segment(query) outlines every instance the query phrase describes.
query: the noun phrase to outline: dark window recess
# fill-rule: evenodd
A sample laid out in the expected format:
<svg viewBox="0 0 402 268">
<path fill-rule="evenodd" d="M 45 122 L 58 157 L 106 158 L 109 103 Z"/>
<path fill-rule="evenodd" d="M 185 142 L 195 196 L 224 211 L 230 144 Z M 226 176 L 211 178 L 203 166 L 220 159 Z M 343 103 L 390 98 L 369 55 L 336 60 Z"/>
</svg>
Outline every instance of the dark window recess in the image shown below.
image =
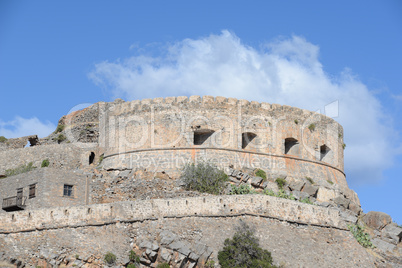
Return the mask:
<svg viewBox="0 0 402 268">
<path fill-rule="evenodd" d="M 320 160 L 323 161 L 325 160 L 325 158 L 330 151 L 330 148 L 324 144 L 325 145 L 320 146 Z"/>
<path fill-rule="evenodd" d="M 30 199 L 36 197 L 36 184 L 33 184 L 29 186 L 29 197 Z"/>
<path fill-rule="evenodd" d="M 245 149 L 249 144 L 257 135 L 253 133 L 249 132 L 244 132 L 246 133 L 242 133 L 242 149 Z"/>
<path fill-rule="evenodd" d="M 64 188 L 63 195 L 65 196 L 72 197 L 73 195 L 73 185 L 66 185 L 65 183 Z"/>
<path fill-rule="evenodd" d="M 298 140 L 297 140 L 293 138 L 286 138 L 285 141 L 285 154 L 295 155 L 299 155 L 300 151 L 299 150 L 299 144 Z"/>
<path fill-rule="evenodd" d="M 89 157 L 89 164 L 91 165 L 94 161 L 95 157 L 95 153 L 93 152 L 92 151 Z"/>
<path fill-rule="evenodd" d="M 211 130 L 205 129 L 207 130 L 198 130 L 194 131 L 194 145 L 202 145 L 214 132 L 215 131 Z"/>
</svg>

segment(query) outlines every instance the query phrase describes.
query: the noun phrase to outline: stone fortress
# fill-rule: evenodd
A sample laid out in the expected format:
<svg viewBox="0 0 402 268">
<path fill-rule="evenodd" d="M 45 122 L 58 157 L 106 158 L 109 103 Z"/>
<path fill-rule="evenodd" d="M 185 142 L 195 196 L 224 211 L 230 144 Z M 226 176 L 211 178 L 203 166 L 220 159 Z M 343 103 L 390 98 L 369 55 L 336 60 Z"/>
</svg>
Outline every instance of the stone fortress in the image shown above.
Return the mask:
<svg viewBox="0 0 402 268">
<path fill-rule="evenodd" d="M 130 250 L 134 250 L 141 258 L 141 266 L 154 268 L 159 263 L 167 262 L 173 267 L 204 267 L 213 260 L 217 263 L 217 253 L 223 246 L 223 241 L 232 236 L 240 219 L 254 227 L 263 247 L 271 251 L 276 264 L 286 267 L 399 267 L 402 263 L 402 230 L 384 213 L 363 213 L 356 193 L 347 186 L 343 163 L 344 144 L 342 127 L 332 119 L 320 114 L 284 105 L 252 102 L 230 98 L 203 96 L 147 99 L 128 102 L 118 99 L 111 103 L 100 102 L 82 110 L 72 112 L 60 119 L 58 129 L 48 137 L 41 139 L 34 135 L 0 142 L 0 178 L 0 198 L 3 202 L 0 217 L 0 259 L 19 267 L 57 267 L 61 266 L 100 267 L 106 252 L 113 252 L 117 257 L 117 264 L 124 267 L 129 263 L 128 256 Z M 285 193 L 294 195 L 295 201 L 261 194 L 243 195 L 211 195 L 183 190 L 180 174 L 185 163 L 196 163 L 201 161 L 211 161 L 228 174 L 232 185 L 249 185 L 258 192 L 269 189 L 275 192 L 279 190 L 275 180 L 279 178 L 286 180 Z M 346 225 L 362 221 L 369 227 L 376 249 L 365 249 L 356 242 Z M 29 172 L 6 177 L 7 172 L 29 164 L 38 167 Z M 254 175 L 259 168 L 267 173 L 266 179 Z M 315 205 L 297 202 L 308 197 Z M 41 167 L 43 160 L 48 160 L 48 167 Z"/>
</svg>

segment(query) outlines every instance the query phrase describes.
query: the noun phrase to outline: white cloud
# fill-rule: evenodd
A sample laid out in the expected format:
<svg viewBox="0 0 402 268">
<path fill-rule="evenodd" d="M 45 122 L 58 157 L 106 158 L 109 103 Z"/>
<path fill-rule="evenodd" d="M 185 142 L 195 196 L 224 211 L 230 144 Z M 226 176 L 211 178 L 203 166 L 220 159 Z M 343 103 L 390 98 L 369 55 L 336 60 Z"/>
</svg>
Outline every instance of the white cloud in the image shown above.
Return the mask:
<svg viewBox="0 0 402 268">
<path fill-rule="evenodd" d="M 265 44 L 259 49 L 242 44 L 238 37 L 225 30 L 219 35 L 212 35 L 198 39 L 186 39 L 168 47 L 162 56 L 150 56 L 140 55 L 114 62 L 103 62 L 95 65 L 95 70 L 88 75 L 95 83 L 112 91 L 113 96 L 131 100 L 164 96 L 195 95 L 207 95 L 233 97 L 284 104 L 316 111 L 335 101 L 339 101 L 339 117 L 335 119 L 343 125 L 347 147 L 345 153 L 345 166 L 349 181 L 357 182 L 381 180 L 383 170 L 388 167 L 397 153 L 393 148 L 394 131 L 382 110 L 380 102 L 368 88 L 346 68 L 340 75 L 326 74 L 319 60 L 319 47 L 298 36 Z"/>
<path fill-rule="evenodd" d="M 0 136 L 4 136 L 7 138 L 14 138 L 31 135 L 37 135 L 40 137 L 44 137 L 48 136 L 51 132 L 55 130 L 56 126 L 49 121 L 45 122 L 41 122 L 37 117 L 29 118 L 24 118 L 17 116 L 13 119 L 15 120 L 5 122 L 0 119 Z"/>
</svg>

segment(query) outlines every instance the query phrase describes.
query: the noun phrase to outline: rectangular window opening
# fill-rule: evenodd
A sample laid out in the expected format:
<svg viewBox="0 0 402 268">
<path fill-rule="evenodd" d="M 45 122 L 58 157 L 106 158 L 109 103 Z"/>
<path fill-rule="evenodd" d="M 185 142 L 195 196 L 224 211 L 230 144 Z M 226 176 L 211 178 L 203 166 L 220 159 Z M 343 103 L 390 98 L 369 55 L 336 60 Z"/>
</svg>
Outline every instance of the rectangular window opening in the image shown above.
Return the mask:
<svg viewBox="0 0 402 268">
<path fill-rule="evenodd" d="M 63 195 L 67 197 L 73 197 L 73 185 L 69 185 L 65 184 L 64 187 Z"/>
<path fill-rule="evenodd" d="M 29 186 L 29 199 L 36 197 L 36 184 L 32 184 L 30 185 Z"/>
</svg>

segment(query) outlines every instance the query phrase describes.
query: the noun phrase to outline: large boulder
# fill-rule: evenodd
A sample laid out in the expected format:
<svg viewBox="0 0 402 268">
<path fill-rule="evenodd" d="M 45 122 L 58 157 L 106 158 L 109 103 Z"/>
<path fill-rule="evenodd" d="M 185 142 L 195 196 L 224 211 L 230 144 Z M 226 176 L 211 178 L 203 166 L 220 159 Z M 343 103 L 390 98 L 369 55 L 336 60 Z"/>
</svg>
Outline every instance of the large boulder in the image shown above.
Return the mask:
<svg viewBox="0 0 402 268">
<path fill-rule="evenodd" d="M 384 227 L 392 222 L 392 220 L 391 216 L 387 214 L 382 212 L 371 211 L 364 215 L 364 217 L 362 219 L 366 225 L 374 229 L 380 230 L 384 228 Z"/>
</svg>

